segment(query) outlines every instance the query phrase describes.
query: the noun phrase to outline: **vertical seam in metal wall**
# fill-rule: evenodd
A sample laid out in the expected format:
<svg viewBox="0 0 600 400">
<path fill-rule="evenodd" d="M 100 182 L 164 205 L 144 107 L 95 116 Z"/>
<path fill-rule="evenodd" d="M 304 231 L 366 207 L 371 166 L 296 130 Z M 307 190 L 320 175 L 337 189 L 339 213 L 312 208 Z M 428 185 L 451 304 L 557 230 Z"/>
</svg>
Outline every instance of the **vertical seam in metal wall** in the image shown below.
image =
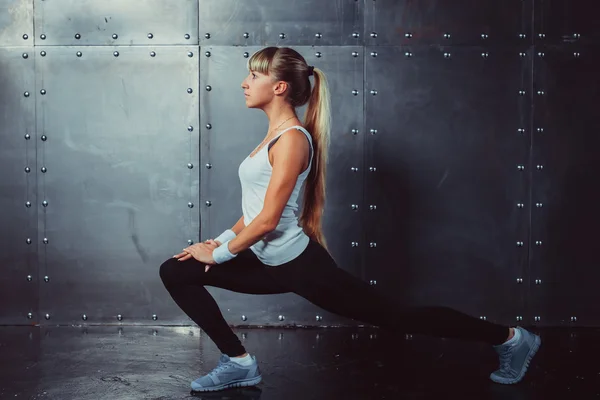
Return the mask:
<svg viewBox="0 0 600 400">
<path fill-rule="evenodd" d="M 532 243 L 533 221 L 532 217 L 533 195 L 533 174 L 534 154 L 533 150 L 534 142 L 535 106 L 534 94 L 535 86 L 535 41 L 534 37 L 535 33 L 535 10 L 537 0 L 532 0 L 531 5 L 530 51 L 531 56 L 530 65 L 530 100 L 531 104 L 529 109 L 530 113 L 529 117 L 530 127 L 530 137 L 528 153 L 529 158 L 527 179 L 528 183 L 527 187 L 528 191 L 528 224 L 527 241 L 528 239 L 526 266 L 526 276 L 527 282 L 525 286 L 525 292 L 524 307 L 526 316 L 531 322 L 534 312 L 530 307 L 531 301 L 532 261 Z"/>
<path fill-rule="evenodd" d="M 362 124 L 361 129 L 363 133 L 362 160 L 362 194 L 361 231 L 360 239 L 364 245 L 359 247 L 363 249 L 361 259 L 363 280 L 368 280 L 367 273 L 368 266 L 367 264 L 368 258 L 367 253 L 368 249 L 367 245 L 368 235 L 367 231 L 368 227 L 367 220 L 367 176 L 367 164 L 369 151 L 367 137 L 367 113 L 366 88 L 367 62 L 366 51 L 367 53 L 366 33 L 367 29 L 366 24 L 366 0 L 363 0 L 363 10 L 362 21 L 363 31 L 362 46 L 358 46 L 362 49 L 363 64 L 362 83 L 361 89 L 363 98 L 362 109 Z"/>
</svg>

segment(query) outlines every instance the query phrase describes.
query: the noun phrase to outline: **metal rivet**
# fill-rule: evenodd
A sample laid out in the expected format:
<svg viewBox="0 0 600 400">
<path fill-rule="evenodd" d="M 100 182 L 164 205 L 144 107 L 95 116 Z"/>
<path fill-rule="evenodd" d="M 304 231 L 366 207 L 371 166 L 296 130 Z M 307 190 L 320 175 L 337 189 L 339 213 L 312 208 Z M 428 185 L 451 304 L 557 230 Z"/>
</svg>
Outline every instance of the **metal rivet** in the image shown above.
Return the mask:
<svg viewBox="0 0 600 400">
<path fill-rule="evenodd" d="M 193 240 L 187 240 L 188 245 L 191 245 L 195 242 Z"/>
<path fill-rule="evenodd" d="M 189 202 L 188 201 L 188 206 L 189 208 L 193 208 L 193 203 Z"/>
<path fill-rule="evenodd" d="M 518 165 L 517 168 L 518 170 L 523 171 L 525 168 L 526 167 L 522 165 Z"/>
<path fill-rule="evenodd" d="M 118 36 L 115 32 L 112 36 L 113 39 L 118 39 Z"/>
<path fill-rule="evenodd" d="M 369 245 L 370 248 L 376 248 L 377 246 L 376 242 L 370 242 Z"/>
<path fill-rule="evenodd" d="M 487 320 L 487 317 L 485 316 L 480 316 L 479 318 L 482 320 Z"/>
<path fill-rule="evenodd" d="M 25 204 L 26 208 L 30 208 L 31 206 L 31 202 L 29 201 L 28 200 Z"/>
<path fill-rule="evenodd" d="M 244 52 L 243 55 L 244 58 L 248 58 L 250 56 L 248 52 Z"/>
<path fill-rule="evenodd" d="M 352 129 L 352 133 L 353 135 L 357 135 L 359 132 L 359 130 L 357 129 Z"/>
<path fill-rule="evenodd" d="M 518 321 L 522 321 L 523 319 L 523 317 L 521 316 L 517 316 L 516 319 Z"/>
<path fill-rule="evenodd" d="M 31 282 L 32 280 L 32 276 L 31 275 L 27 275 L 27 281 Z"/>
<path fill-rule="evenodd" d="M 574 57 L 578 58 L 579 56 L 580 58 L 580 53 L 579 52 L 575 52 L 573 53 Z"/>
<path fill-rule="evenodd" d="M 30 319 L 32 319 L 33 316 L 31 312 L 27 314 L 27 318 Z"/>
<path fill-rule="evenodd" d="M 30 167 L 25 167 L 24 171 L 27 173 L 30 173 L 31 170 Z"/>
<path fill-rule="evenodd" d="M 280 39 L 284 39 L 286 38 L 286 34 L 284 33 L 280 33 L 279 36 Z"/>
<path fill-rule="evenodd" d="M 249 39 L 249 33 L 247 32 L 246 31 L 243 35 L 243 37 L 247 39 L 248 37 Z"/>
<path fill-rule="evenodd" d="M 489 37 L 488 34 L 484 33 L 482 33 L 481 36 L 482 39 L 487 39 Z"/>
<path fill-rule="evenodd" d="M 82 52 L 81 51 L 77 51 L 76 55 L 78 56 L 76 57 L 81 57 L 82 56 Z"/>
<path fill-rule="evenodd" d="M 357 57 L 359 56 L 359 52 L 353 51 L 352 54 L 353 57 Z"/>
<path fill-rule="evenodd" d="M 278 340 L 283 340 L 284 338 L 284 333 L 279 333 L 278 338 Z"/>
<path fill-rule="evenodd" d="M 540 33 L 539 35 L 538 33 L 538 37 L 542 39 L 545 38 L 546 35 L 544 33 Z"/>
<path fill-rule="evenodd" d="M 187 165 L 188 169 L 193 169 L 193 164 L 192 163 L 188 163 Z"/>
<path fill-rule="evenodd" d="M 521 241 L 517 241 L 516 244 L 518 247 L 521 247 L 525 244 Z"/>
<path fill-rule="evenodd" d="M 352 36 L 355 38 L 359 38 L 360 36 L 361 35 L 357 32 L 353 32 Z"/>
<path fill-rule="evenodd" d="M 369 284 L 372 285 L 376 285 L 377 283 L 377 281 L 375 280 L 370 280 Z"/>
<path fill-rule="evenodd" d="M 536 321 L 540 321 L 541 319 L 541 317 L 539 316 L 535 316 L 534 319 Z"/>
<path fill-rule="evenodd" d="M 191 36 L 189 34 L 185 34 L 184 37 L 186 40 L 189 40 Z"/>
<path fill-rule="evenodd" d="M 546 93 L 542 90 L 538 90 L 537 93 L 539 95 L 543 95 Z"/>
<path fill-rule="evenodd" d="M 355 204 L 352 204 L 351 206 L 352 210 L 356 211 L 357 210 L 359 209 L 359 206 Z"/>
<path fill-rule="evenodd" d="M 41 170 L 42 173 L 46 173 L 47 171 L 46 167 L 42 167 Z"/>
<path fill-rule="evenodd" d="M 376 32 L 373 32 L 369 35 L 373 38 L 377 38 L 378 36 Z"/>
<path fill-rule="evenodd" d="M 209 85 L 208 85 L 205 87 L 206 91 L 211 91 L 212 89 L 213 88 Z"/>
<path fill-rule="evenodd" d="M 543 203 L 536 203 L 536 207 L 538 208 L 542 208 L 543 207 Z"/>
<path fill-rule="evenodd" d="M 279 315 L 278 317 L 279 321 L 284 321 L 285 317 L 283 315 Z"/>
<path fill-rule="evenodd" d="M 153 314 L 152 317 L 152 319 L 156 321 L 158 318 L 156 314 Z"/>
<path fill-rule="evenodd" d="M 519 38 L 524 39 L 528 36 L 527 35 L 523 33 L 520 33 L 519 36 Z"/>
<path fill-rule="evenodd" d="M 29 238 L 27 238 L 26 241 L 27 244 L 31 244 L 32 242 L 33 241 Z"/>
<path fill-rule="evenodd" d="M 43 238 L 43 242 L 44 244 L 48 244 L 49 242 L 48 238 Z"/>
<path fill-rule="evenodd" d="M 535 241 L 535 244 L 538 246 L 540 246 L 544 243 L 541 241 Z"/>
<path fill-rule="evenodd" d="M 577 317 L 576 316 L 572 316 L 571 318 L 571 322 L 576 322 L 577 321 Z"/>
<path fill-rule="evenodd" d="M 537 128 L 537 132 L 542 133 L 543 133 L 544 129 L 545 128 Z"/>
<path fill-rule="evenodd" d="M 536 279 L 535 282 L 536 285 L 540 285 L 542 284 L 542 280 L 540 279 Z"/>
<path fill-rule="evenodd" d="M 522 90 L 520 90 L 519 93 L 520 96 L 524 96 L 526 93 L 526 91 Z"/>
<path fill-rule="evenodd" d="M 25 93 L 24 91 L 24 96 L 26 97 L 30 97 L 28 96 L 30 95 L 28 91 L 26 91 Z"/>
<path fill-rule="evenodd" d="M 357 172 L 360 170 L 356 167 L 351 167 L 351 171 L 353 172 Z"/>
<path fill-rule="evenodd" d="M 376 58 L 378 55 L 378 53 L 376 52 L 372 52 L 370 53 L 373 58 Z"/>
<path fill-rule="evenodd" d="M 50 319 L 50 315 L 48 314 L 49 313 L 45 314 L 45 319 L 48 320 Z"/>
<path fill-rule="evenodd" d="M 321 58 L 322 57 L 322 53 L 320 52 L 316 52 L 315 55 L 317 58 Z"/>
<path fill-rule="evenodd" d="M 192 92 L 193 94 L 193 89 L 192 88 L 188 88 L 187 91 L 187 93 L 191 94 Z"/>
<path fill-rule="evenodd" d="M 370 129 L 370 134 L 373 135 L 377 134 L 378 132 L 378 130 L 376 129 Z"/>
<path fill-rule="evenodd" d="M 193 52 L 189 52 L 187 53 L 188 57 L 191 57 L 189 58 L 193 57 Z"/>
<path fill-rule="evenodd" d="M 322 321 L 322 316 L 318 315 L 316 315 L 316 321 Z"/>
<path fill-rule="evenodd" d="M 117 318 L 120 322 L 123 318 L 121 314 L 120 313 L 118 316 L 117 314 Z"/>
<path fill-rule="evenodd" d="M 451 57 L 451 53 L 447 52 L 444 52 L 444 56 L 445 58 L 449 58 Z"/>
<path fill-rule="evenodd" d="M 523 279 L 521 278 L 517 278 L 517 282 L 518 284 L 522 284 L 523 283 Z"/>
<path fill-rule="evenodd" d="M 205 36 L 206 39 L 210 39 L 211 38 L 211 34 L 210 33 L 206 33 Z"/>
<path fill-rule="evenodd" d="M 26 59 L 28 58 L 28 54 L 27 53 L 23 53 L 22 56 L 25 60 Z"/>
<path fill-rule="evenodd" d="M 408 51 L 404 53 L 405 57 L 408 57 L 409 58 L 413 56 L 413 53 L 409 51 Z"/>
<path fill-rule="evenodd" d="M 481 53 L 482 58 L 487 58 L 489 57 L 489 53 L 485 52 L 483 53 Z"/>
<path fill-rule="evenodd" d="M 408 32 L 404 34 L 405 38 L 409 38 L 409 39 L 413 37 L 413 34 L 409 32 Z"/>
<path fill-rule="evenodd" d="M 242 339 L 247 339 L 247 333 L 243 332 L 245 333 L 242 333 Z"/>
<path fill-rule="evenodd" d="M 524 208 L 524 204 L 522 203 L 517 203 L 517 207 L 520 208 Z"/>
<path fill-rule="evenodd" d="M 47 207 L 48 205 L 48 201 L 46 200 L 45 199 L 42 203 L 43 207 Z"/>
<path fill-rule="evenodd" d="M 521 52 L 519 53 L 520 57 L 526 57 L 526 53 L 525 52 Z"/>
<path fill-rule="evenodd" d="M 358 90 L 353 90 L 352 93 L 353 95 L 357 96 L 359 94 Z"/>
<path fill-rule="evenodd" d="M 321 34 L 323 33 L 318 32 L 320 33 L 316 33 L 315 36 L 317 39 L 321 39 L 323 35 Z"/>
<path fill-rule="evenodd" d="M 359 243 L 357 242 L 351 242 L 351 247 L 352 247 L 354 248 L 359 246 Z"/>
<path fill-rule="evenodd" d="M 44 280 L 45 282 L 49 282 L 49 276 L 44 276 Z"/>
<path fill-rule="evenodd" d="M 41 95 L 45 95 L 46 94 L 46 90 L 45 89 L 41 89 L 40 91 Z"/>
<path fill-rule="evenodd" d="M 378 91 L 376 90 L 371 90 L 370 93 L 374 96 L 376 96 L 378 93 Z"/>
<path fill-rule="evenodd" d="M 208 163 L 204 166 L 208 169 L 211 169 L 212 168 L 212 164 Z"/>
<path fill-rule="evenodd" d="M 544 168 L 543 165 L 536 165 L 536 167 L 538 170 L 542 170 Z"/>
<path fill-rule="evenodd" d="M 156 56 L 156 52 L 155 51 L 151 51 L 150 54 L 151 57 L 155 57 Z"/>
<path fill-rule="evenodd" d="M 88 318 L 86 314 L 83 314 L 82 316 L 82 320 L 87 320 Z"/>
<path fill-rule="evenodd" d="M 29 135 L 28 133 L 24 135 L 24 137 L 26 140 L 30 140 L 30 136 L 31 138 L 30 133 Z"/>
<path fill-rule="evenodd" d="M 192 132 L 194 128 L 192 127 L 194 126 L 188 126 L 187 130 L 190 132 Z"/>
<path fill-rule="evenodd" d="M 375 211 L 377 208 L 377 206 L 375 205 L 370 205 L 369 208 L 371 211 Z"/>
<path fill-rule="evenodd" d="M 242 321 L 247 321 L 247 317 L 244 315 L 241 316 Z"/>
<path fill-rule="evenodd" d="M 148 33 L 147 37 L 150 39 L 154 38 L 153 37 L 153 34 L 152 33 Z"/>
<path fill-rule="evenodd" d="M 205 202 L 206 206 L 210 207 L 212 204 L 212 202 L 211 201 L 207 201 Z"/>
<path fill-rule="evenodd" d="M 41 138 L 42 141 L 46 141 L 47 140 L 47 136 L 46 135 L 42 135 Z"/>
<path fill-rule="evenodd" d="M 210 129 L 208 130 L 212 129 L 212 125 L 209 123 L 210 124 L 206 124 L 206 129 Z"/>
<path fill-rule="evenodd" d="M 46 35 L 45 34 L 41 34 L 40 37 L 43 41 L 44 40 L 46 39 Z"/>
<path fill-rule="evenodd" d="M 206 57 L 211 57 L 211 52 L 210 51 L 206 51 L 205 54 Z"/>
<path fill-rule="evenodd" d="M 81 37 L 82 36 L 78 33 L 76 33 L 74 37 L 79 40 Z"/>
<path fill-rule="evenodd" d="M 24 40 L 27 40 L 28 39 L 28 35 L 26 34 L 25 34 L 22 36 Z"/>
<path fill-rule="evenodd" d="M 119 56 L 119 52 L 118 51 L 114 51 L 113 54 L 116 58 L 117 57 Z"/>
<path fill-rule="evenodd" d="M 447 39 L 451 38 L 451 35 L 449 33 L 445 33 L 444 32 L 443 37 Z"/>
</svg>

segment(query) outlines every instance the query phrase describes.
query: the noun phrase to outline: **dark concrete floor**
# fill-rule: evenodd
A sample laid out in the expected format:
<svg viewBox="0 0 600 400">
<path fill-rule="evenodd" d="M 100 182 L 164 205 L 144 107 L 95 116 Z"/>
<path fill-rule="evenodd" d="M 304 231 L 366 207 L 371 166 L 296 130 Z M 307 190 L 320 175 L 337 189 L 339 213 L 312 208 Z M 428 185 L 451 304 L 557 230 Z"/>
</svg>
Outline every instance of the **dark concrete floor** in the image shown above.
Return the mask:
<svg viewBox="0 0 600 400">
<path fill-rule="evenodd" d="M 597 341 L 600 337 L 600 329 L 574 330 L 533 330 L 542 336 L 543 344 L 524 380 L 517 385 L 505 386 L 492 383 L 487 376 L 497 367 L 497 357 L 490 346 L 445 339 L 422 337 L 395 337 L 371 328 L 335 329 L 237 329 L 236 333 L 241 337 L 249 352 L 257 356 L 263 373 L 263 382 L 254 388 L 229 390 L 208 395 L 191 395 L 190 381 L 211 370 L 216 364 L 220 353 L 212 341 L 196 327 L 93 326 L 87 327 L 0 327 L 0 399 L 176 399 L 193 398 L 216 399 L 329 399 L 585 399 L 600 398 L 600 370 Z"/>
</svg>

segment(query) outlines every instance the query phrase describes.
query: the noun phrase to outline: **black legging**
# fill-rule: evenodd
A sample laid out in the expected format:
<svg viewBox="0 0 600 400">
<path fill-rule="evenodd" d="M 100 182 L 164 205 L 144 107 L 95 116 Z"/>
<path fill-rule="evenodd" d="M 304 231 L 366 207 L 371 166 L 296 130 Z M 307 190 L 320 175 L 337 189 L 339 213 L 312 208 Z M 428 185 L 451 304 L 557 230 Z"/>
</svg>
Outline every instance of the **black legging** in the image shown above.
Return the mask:
<svg viewBox="0 0 600 400">
<path fill-rule="evenodd" d="M 171 258 L 160 266 L 160 276 L 166 288 L 179 306 L 215 343 L 222 353 L 232 356 L 243 355 L 246 351 L 223 317 L 216 302 L 204 286 L 211 286 L 249 294 L 277 294 L 291 292 L 299 295 L 325 310 L 346 317 L 367 323 L 397 333 L 410 333 L 485 342 L 495 345 L 505 342 L 509 333 L 508 327 L 479 319 L 446 307 L 401 307 L 386 297 L 374 287 L 339 268 L 333 259 L 321 245 L 311 240 L 306 250 L 297 258 L 280 266 L 272 267 L 264 265 L 249 248 L 233 259 L 220 265 L 214 265 L 205 273 L 204 265 L 194 259 L 181 262 Z"/>
</svg>

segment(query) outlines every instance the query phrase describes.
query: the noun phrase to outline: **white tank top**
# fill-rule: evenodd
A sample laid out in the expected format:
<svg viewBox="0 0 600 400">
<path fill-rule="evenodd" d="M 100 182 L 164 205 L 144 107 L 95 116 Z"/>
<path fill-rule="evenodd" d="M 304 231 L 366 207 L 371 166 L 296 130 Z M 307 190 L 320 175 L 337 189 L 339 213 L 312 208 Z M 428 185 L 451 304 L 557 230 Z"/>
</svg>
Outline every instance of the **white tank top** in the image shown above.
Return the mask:
<svg viewBox="0 0 600 400">
<path fill-rule="evenodd" d="M 313 154 L 312 138 L 306 129 L 300 126 L 293 126 L 281 132 L 264 146 L 252 157 L 248 156 L 240 165 L 238 170 L 242 191 L 242 208 L 245 226 L 249 225 L 262 210 L 266 193 L 272 173 L 272 167 L 269 160 L 268 150 L 281 135 L 287 131 L 295 128 L 303 132 L 307 137 L 310 145 L 309 162 L 309 167 L 298 176 L 294 189 L 284 209 L 281 217 L 275 230 L 267 234 L 250 248 L 261 262 L 270 266 L 275 266 L 283 264 L 297 258 L 306 248 L 310 240 L 298 224 L 298 218 L 295 213 L 299 210 L 297 201 L 301 187 L 311 169 Z"/>
</svg>

